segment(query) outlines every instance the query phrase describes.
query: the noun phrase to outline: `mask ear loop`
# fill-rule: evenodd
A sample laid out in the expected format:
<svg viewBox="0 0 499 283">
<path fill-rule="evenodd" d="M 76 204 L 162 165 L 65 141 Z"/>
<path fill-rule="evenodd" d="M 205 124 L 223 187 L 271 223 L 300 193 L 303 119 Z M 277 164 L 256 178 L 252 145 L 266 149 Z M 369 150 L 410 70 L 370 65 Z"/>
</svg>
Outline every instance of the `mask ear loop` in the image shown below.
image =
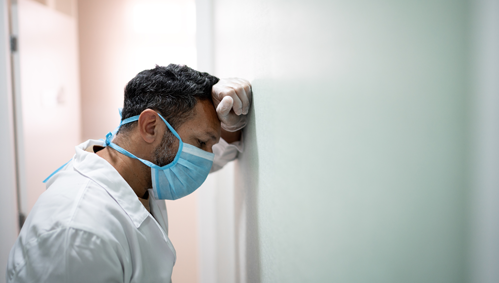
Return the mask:
<svg viewBox="0 0 499 283">
<path fill-rule="evenodd" d="M 183 148 L 183 142 L 179 135 L 175 130 L 162 116 L 162 115 L 156 112 L 158 115 L 164 122 L 169 129 L 179 141 L 179 147 L 177 151 L 176 155 L 174 159 L 171 163 L 161 167 L 147 160 L 142 159 L 125 150 L 114 143 L 112 143 L 112 139 L 116 134 L 120 127 L 125 124 L 137 121 L 139 120 L 140 115 L 133 116 L 128 118 L 121 121 L 119 126 L 112 132 L 109 132 L 106 136 L 105 142 L 106 146 L 108 146 L 129 157 L 134 158 L 140 161 L 149 167 L 158 169 L 162 170 L 167 169 L 173 166 L 177 163 L 180 158 L 181 153 Z"/>
<path fill-rule="evenodd" d="M 139 158 L 116 144 L 111 142 L 113 135 L 110 131 L 106 136 L 105 142 L 106 146 L 108 146 L 125 155 L 131 158 L 137 159 L 147 166 L 151 167 L 152 168 L 161 168 L 161 167 L 147 160 Z"/>
<path fill-rule="evenodd" d="M 164 121 L 166 125 L 169 129 L 179 141 L 179 145 L 177 153 L 174 160 L 169 164 L 171 164 L 176 164 L 180 158 L 180 155 L 183 149 L 183 142 L 179 135 L 169 123 L 163 118 L 161 114 L 157 113 L 160 118 Z M 165 169 L 170 167 L 168 163 L 168 165 L 161 167 L 161 168 Z"/>
<path fill-rule="evenodd" d="M 121 121 L 118 127 L 114 130 L 106 135 L 105 143 L 107 147 L 108 146 L 129 157 L 137 159 L 146 165 L 153 168 L 164 169 L 171 167 L 177 163 L 180 157 L 181 152 L 183 147 L 183 142 L 178 134 L 173 128 L 160 114 L 156 112 L 159 116 L 165 123 L 172 133 L 178 138 L 179 142 L 179 148 L 176 155 L 175 159 L 169 164 L 161 167 L 149 161 L 139 158 L 122 148 L 115 144 L 111 142 L 112 138 L 116 135 L 119 129 L 122 125 L 136 121 L 139 119 L 139 115 L 134 116 L 128 118 Z M 41 182 L 45 183 L 53 176 L 66 166 L 72 159 L 70 160 L 57 169 L 52 173 L 44 180 Z M 118 109 L 120 117 L 122 117 L 122 108 Z"/>
<path fill-rule="evenodd" d="M 72 159 L 70 159 L 70 160 L 57 169 L 52 173 L 44 180 L 43 179 L 42 183 L 46 183 L 51 177 L 57 173 L 67 165 Z"/>
</svg>

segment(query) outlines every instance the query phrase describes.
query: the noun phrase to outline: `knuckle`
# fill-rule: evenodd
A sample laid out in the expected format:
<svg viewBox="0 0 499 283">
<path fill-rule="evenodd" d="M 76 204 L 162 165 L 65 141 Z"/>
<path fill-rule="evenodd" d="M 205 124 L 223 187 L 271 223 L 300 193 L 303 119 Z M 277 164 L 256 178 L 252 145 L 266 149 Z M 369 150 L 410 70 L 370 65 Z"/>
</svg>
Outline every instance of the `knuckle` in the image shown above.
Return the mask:
<svg viewBox="0 0 499 283">
<path fill-rule="evenodd" d="M 233 96 L 235 93 L 234 89 L 230 88 L 231 87 L 227 87 L 225 88 L 221 91 L 221 95 L 224 96 Z"/>
<path fill-rule="evenodd" d="M 235 88 L 236 92 L 240 92 L 244 90 L 244 87 L 240 85 L 237 85 Z"/>
</svg>

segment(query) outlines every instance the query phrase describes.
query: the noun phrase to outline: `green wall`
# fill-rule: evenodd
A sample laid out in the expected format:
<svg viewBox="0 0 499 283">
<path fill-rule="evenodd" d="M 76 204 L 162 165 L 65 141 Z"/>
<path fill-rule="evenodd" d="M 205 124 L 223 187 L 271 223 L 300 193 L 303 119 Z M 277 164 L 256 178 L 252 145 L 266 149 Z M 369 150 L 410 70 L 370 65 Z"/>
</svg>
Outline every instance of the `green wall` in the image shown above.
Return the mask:
<svg viewBox="0 0 499 283">
<path fill-rule="evenodd" d="M 237 280 L 248 282 L 337 282 L 353 283 L 466 282 L 466 253 L 467 144 L 468 56 L 468 2 L 456 0 L 408 1 L 339 1 L 215 0 L 214 5 L 214 31 L 215 73 L 221 77 L 240 76 L 252 79 L 254 96 L 251 121 L 244 134 L 245 151 L 235 166 L 235 212 Z"/>
</svg>

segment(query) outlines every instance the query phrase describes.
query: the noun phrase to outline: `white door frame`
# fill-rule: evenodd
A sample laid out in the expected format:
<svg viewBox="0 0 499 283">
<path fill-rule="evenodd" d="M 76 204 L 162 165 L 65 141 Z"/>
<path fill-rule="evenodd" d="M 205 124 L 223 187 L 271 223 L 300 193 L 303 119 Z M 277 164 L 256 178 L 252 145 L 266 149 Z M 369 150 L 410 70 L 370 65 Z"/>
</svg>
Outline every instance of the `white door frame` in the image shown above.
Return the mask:
<svg viewBox="0 0 499 283">
<path fill-rule="evenodd" d="M 10 2 L 6 0 L 0 0 L 0 137 L 0 177 L 2 181 L 2 186 L 0 190 L 0 226 L 2 231 L 0 234 L 0 280 L 4 281 L 9 252 L 17 237 L 19 229 L 18 220 L 18 203 L 17 196 L 16 151 L 15 122 L 15 116 L 13 96 L 11 64 L 11 54 L 10 33 L 9 18 Z"/>
</svg>

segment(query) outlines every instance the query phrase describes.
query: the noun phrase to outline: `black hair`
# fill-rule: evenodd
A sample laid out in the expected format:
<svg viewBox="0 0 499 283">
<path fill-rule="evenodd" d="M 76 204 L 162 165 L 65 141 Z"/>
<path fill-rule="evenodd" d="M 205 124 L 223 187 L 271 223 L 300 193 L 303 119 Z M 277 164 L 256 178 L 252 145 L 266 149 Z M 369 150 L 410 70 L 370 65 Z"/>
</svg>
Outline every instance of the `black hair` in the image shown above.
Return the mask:
<svg viewBox="0 0 499 283">
<path fill-rule="evenodd" d="M 131 80 L 127 84 L 124 91 L 124 106 L 122 112 L 122 120 L 139 114 L 146 109 L 152 109 L 159 112 L 175 129 L 188 119 L 198 100 L 202 100 L 211 99 L 211 94 L 212 86 L 218 82 L 218 78 L 207 73 L 197 71 L 184 65 L 171 64 L 165 67 L 163 66 L 157 66 L 153 69 L 143 71 L 139 73 Z M 133 122 L 122 126 L 120 130 L 125 132 L 133 127 L 137 122 Z"/>
</svg>

